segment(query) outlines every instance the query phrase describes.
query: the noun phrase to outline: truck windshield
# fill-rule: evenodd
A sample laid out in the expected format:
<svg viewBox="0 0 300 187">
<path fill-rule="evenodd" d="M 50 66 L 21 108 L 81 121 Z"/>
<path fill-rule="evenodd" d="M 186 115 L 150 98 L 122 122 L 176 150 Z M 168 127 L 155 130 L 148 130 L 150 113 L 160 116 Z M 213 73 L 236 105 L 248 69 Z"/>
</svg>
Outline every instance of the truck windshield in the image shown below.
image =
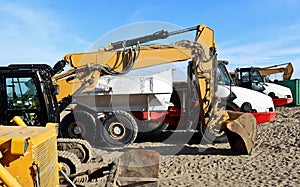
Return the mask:
<svg viewBox="0 0 300 187">
<path fill-rule="evenodd" d="M 233 84 L 232 83 L 231 77 L 230 76 L 225 65 L 223 64 L 218 64 L 216 71 L 218 84 L 229 85 Z"/>
</svg>

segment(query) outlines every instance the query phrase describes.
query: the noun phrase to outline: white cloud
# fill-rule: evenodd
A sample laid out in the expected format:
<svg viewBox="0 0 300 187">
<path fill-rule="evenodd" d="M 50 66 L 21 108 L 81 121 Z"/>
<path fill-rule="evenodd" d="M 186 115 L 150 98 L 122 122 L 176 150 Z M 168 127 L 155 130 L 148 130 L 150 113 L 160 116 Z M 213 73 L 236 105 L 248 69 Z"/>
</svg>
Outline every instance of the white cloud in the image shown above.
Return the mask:
<svg viewBox="0 0 300 187">
<path fill-rule="evenodd" d="M 85 45 L 86 46 L 92 46 L 93 44 L 93 42 L 91 42 L 87 41 L 80 37 L 76 35 L 70 34 L 66 34 L 66 36 L 70 38 L 76 42 L 76 43 Z"/>
<path fill-rule="evenodd" d="M 152 14 L 157 10 L 157 6 L 153 5 L 154 4 L 145 3 L 141 5 L 134 10 L 133 11 L 129 17 L 129 21 L 132 22 L 141 21 L 139 20 L 144 20 L 146 15 Z"/>
<path fill-rule="evenodd" d="M 0 37 L 1 45 L 0 50 L 2 54 L 1 56 L 0 65 L 6 65 L 12 63 L 47 63 L 51 65 L 61 58 L 70 51 L 66 51 L 72 49 L 72 45 L 78 45 L 83 46 L 86 48 L 92 44 L 73 34 L 68 34 L 66 29 L 59 18 L 55 13 L 50 11 L 46 8 L 40 7 L 37 9 L 32 7 L 28 4 L 20 5 L 21 4 L 7 2 L 6 4 L 2 2 L 0 8 L 0 17 L 1 21 L 0 26 Z"/>
</svg>

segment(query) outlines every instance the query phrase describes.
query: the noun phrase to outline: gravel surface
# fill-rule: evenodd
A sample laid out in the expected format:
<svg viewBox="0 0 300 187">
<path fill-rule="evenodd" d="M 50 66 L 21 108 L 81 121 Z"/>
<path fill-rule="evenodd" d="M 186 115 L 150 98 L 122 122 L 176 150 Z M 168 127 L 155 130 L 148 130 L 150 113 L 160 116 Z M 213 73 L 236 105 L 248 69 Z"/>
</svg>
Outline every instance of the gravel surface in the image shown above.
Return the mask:
<svg viewBox="0 0 300 187">
<path fill-rule="evenodd" d="M 257 139 L 255 148 L 252 155 L 243 155 L 239 156 L 231 154 L 230 148 L 228 143 L 218 144 L 206 144 L 194 142 L 188 144 L 186 140 L 190 138 L 193 134 L 180 132 L 175 135 L 168 132 L 139 137 L 137 142 L 123 149 L 111 149 L 103 150 L 95 149 L 95 154 L 101 155 L 101 161 L 103 158 L 105 164 L 115 160 L 126 150 L 131 149 L 150 149 L 159 151 L 160 155 L 159 186 L 261 186 L 300 186 L 300 118 L 300 107 L 276 107 L 277 115 L 273 121 L 263 124 L 257 126 Z M 101 186 L 101 183 L 94 183 L 95 186 Z"/>
<path fill-rule="evenodd" d="M 258 126 L 258 130 L 256 146 L 251 156 L 240 156 L 220 155 L 193 155 L 185 154 L 173 156 L 163 156 L 161 163 L 160 178 L 160 185 L 163 186 L 225 186 L 300 186 L 300 131 L 299 127 L 300 107 L 282 107 L 277 109 L 277 117 L 272 121 Z"/>
</svg>

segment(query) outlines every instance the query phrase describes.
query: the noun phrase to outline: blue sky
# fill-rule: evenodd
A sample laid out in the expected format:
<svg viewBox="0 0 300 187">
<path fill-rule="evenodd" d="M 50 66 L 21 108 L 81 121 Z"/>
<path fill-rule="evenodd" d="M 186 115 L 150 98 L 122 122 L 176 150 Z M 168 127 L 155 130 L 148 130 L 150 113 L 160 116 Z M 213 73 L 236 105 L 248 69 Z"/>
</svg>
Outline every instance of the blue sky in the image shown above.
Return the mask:
<svg viewBox="0 0 300 187">
<path fill-rule="evenodd" d="M 18 0 L 0 0 L 0 51 L 1 56 L 0 65 L 6 65 L 12 63 L 47 63 L 52 65 L 66 54 L 73 52 L 85 52 L 95 45 L 100 38 L 121 27 L 138 22 L 154 21 L 173 24 L 183 28 L 194 26 L 201 23 L 206 24 L 214 30 L 218 49 L 218 58 L 230 61 L 229 69 L 240 66 L 265 66 L 292 61 L 295 68 L 294 78 L 300 78 L 300 71 L 297 67 L 300 62 L 300 18 L 299 14 L 300 6 L 300 1 L 294 0 L 257 0 L 223 1 L 219 0 L 211 1 L 196 0 L 176 1 L 167 0 L 161 1 L 154 0 L 136 1 L 108 1 L 92 0 L 88 1 L 76 0 L 66 0 L 62 1 L 54 0 L 28 0 L 24 1 Z M 146 35 L 153 32 L 153 26 L 150 30 L 144 29 Z"/>
</svg>

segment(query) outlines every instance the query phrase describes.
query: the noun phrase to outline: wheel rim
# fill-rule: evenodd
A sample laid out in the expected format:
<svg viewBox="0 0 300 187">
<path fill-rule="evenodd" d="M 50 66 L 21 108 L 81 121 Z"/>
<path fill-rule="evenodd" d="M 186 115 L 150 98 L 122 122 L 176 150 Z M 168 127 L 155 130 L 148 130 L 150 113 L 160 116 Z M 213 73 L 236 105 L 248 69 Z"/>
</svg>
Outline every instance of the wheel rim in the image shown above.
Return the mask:
<svg viewBox="0 0 300 187">
<path fill-rule="evenodd" d="M 115 123 L 111 123 L 108 128 L 108 132 L 111 137 L 117 140 L 122 139 L 125 135 L 126 128 L 125 127 L 123 124 L 117 122 Z"/>
<path fill-rule="evenodd" d="M 63 162 L 61 163 L 62 167 L 62 170 L 65 174 L 70 175 L 71 174 L 71 170 L 69 166 L 67 166 L 69 165 Z"/>
<path fill-rule="evenodd" d="M 68 133 L 70 137 L 75 138 L 80 138 L 84 137 L 85 133 L 85 129 L 83 124 L 79 123 L 71 123 L 68 128 Z"/>
</svg>

